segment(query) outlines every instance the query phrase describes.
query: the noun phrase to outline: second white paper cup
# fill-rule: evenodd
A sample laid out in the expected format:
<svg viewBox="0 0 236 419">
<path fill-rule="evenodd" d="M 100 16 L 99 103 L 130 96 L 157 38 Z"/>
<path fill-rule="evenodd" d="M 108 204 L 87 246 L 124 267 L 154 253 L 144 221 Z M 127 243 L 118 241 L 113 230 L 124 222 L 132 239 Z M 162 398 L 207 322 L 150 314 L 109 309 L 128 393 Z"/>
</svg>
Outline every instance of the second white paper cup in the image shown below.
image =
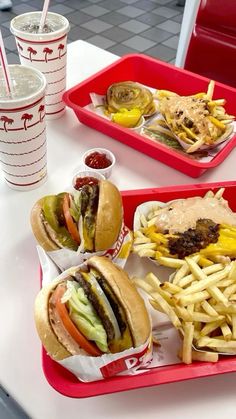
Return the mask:
<svg viewBox="0 0 236 419">
<path fill-rule="evenodd" d="M 12 97 L 7 96 L 5 93 L 2 73 L 0 68 L 0 162 L 5 179 L 9 187 L 15 189 L 24 191 L 38 187 L 44 183 L 47 177 L 47 154 L 45 112 L 45 98 L 46 80 L 43 74 L 35 69 L 21 65 L 10 65 L 9 68 L 13 86 Z"/>
<path fill-rule="evenodd" d="M 20 15 L 12 19 L 11 24 L 11 31 L 15 36 L 16 43 L 21 63 L 35 68 L 42 72 L 45 76 L 47 81 L 47 87 L 45 100 L 46 102 L 46 119 L 52 119 L 59 118 L 65 112 L 65 105 L 62 100 L 62 96 L 66 88 L 66 72 L 67 50 L 67 34 L 69 30 L 69 22 L 65 17 L 59 14 L 48 12 L 46 22 L 47 25 L 51 26 L 53 30 L 51 32 L 35 33 L 31 33 L 25 29 L 26 25 L 39 23 L 41 16 L 41 12 L 31 12 Z"/>
</svg>

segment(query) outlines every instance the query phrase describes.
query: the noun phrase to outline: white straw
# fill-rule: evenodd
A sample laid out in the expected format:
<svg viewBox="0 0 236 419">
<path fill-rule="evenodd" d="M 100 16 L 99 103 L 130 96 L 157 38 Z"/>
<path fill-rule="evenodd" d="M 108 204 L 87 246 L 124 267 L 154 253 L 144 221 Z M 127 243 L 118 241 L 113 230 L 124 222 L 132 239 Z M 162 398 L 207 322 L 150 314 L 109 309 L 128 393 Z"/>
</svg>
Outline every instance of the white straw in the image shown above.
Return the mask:
<svg viewBox="0 0 236 419">
<path fill-rule="evenodd" d="M 12 83 L 8 65 L 5 49 L 2 36 L 1 29 L 0 30 L 0 60 L 2 68 L 3 75 L 5 80 L 7 93 L 11 96 L 12 90 Z"/>
<path fill-rule="evenodd" d="M 39 32 L 42 32 L 46 19 L 49 6 L 50 0 L 45 0 L 44 3 L 43 9 L 40 21 L 39 28 Z"/>
</svg>

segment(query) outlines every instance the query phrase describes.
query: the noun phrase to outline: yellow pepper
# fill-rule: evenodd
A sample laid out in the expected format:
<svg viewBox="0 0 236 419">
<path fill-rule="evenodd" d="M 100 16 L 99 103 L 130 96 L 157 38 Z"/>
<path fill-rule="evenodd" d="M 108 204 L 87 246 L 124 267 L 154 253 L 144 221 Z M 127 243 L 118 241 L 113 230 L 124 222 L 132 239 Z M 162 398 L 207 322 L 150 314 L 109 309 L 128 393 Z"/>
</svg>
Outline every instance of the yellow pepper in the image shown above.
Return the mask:
<svg viewBox="0 0 236 419">
<path fill-rule="evenodd" d="M 119 112 L 113 114 L 112 117 L 112 121 L 120 125 L 128 128 L 132 128 L 138 125 L 139 122 L 142 115 L 141 110 L 137 108 L 132 108 L 134 109 L 129 110 L 125 108 L 120 108 Z"/>
<path fill-rule="evenodd" d="M 223 255 L 223 256 L 227 256 L 231 258 L 235 258 L 236 256 L 236 237 L 235 233 L 236 231 L 236 227 L 228 226 L 224 225 L 220 227 L 218 242 L 209 244 L 205 249 L 200 249 L 200 254 L 206 257 L 211 259 L 212 256 Z"/>
</svg>

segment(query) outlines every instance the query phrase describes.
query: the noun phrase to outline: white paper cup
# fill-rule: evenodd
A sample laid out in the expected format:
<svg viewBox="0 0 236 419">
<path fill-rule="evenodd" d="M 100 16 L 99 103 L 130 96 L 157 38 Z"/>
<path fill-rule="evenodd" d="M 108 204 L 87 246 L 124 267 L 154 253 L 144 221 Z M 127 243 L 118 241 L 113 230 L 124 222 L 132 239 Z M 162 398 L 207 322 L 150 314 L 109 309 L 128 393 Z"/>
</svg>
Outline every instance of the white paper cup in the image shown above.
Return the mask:
<svg viewBox="0 0 236 419">
<path fill-rule="evenodd" d="M 66 88 L 66 72 L 67 50 L 67 34 L 69 30 L 69 22 L 65 17 L 59 14 L 48 12 L 46 21 L 46 25 L 52 28 L 52 31 L 47 33 L 31 33 L 23 28 L 29 24 L 39 24 L 41 16 L 41 12 L 31 12 L 19 15 L 12 19 L 11 24 L 11 31 L 15 36 L 16 43 L 21 63 L 35 68 L 42 72 L 45 76 L 47 81 L 46 102 L 46 119 L 52 119 L 59 118 L 65 111 L 66 106 L 62 100 L 63 94 Z"/>
<path fill-rule="evenodd" d="M 82 157 L 82 162 L 85 169 L 91 171 L 95 173 L 101 173 L 105 178 L 109 178 L 111 176 L 112 170 L 116 162 L 116 160 L 114 154 L 110 151 L 106 149 L 102 148 L 92 148 L 94 149 L 90 149 L 85 152 Z M 86 164 L 85 159 L 91 154 L 95 152 L 105 154 L 107 158 L 111 161 L 111 165 L 107 167 L 102 169 L 98 169 L 92 168 Z"/>
<path fill-rule="evenodd" d="M 8 185 L 13 189 L 24 190 L 33 189 L 39 186 L 45 182 L 47 175 L 46 127 L 45 126 L 45 100 L 46 80 L 43 74 L 35 69 L 21 65 L 10 65 L 9 68 L 13 86 L 12 98 L 6 95 L 4 78 L 0 67 L 0 160 L 5 179 Z"/>
</svg>

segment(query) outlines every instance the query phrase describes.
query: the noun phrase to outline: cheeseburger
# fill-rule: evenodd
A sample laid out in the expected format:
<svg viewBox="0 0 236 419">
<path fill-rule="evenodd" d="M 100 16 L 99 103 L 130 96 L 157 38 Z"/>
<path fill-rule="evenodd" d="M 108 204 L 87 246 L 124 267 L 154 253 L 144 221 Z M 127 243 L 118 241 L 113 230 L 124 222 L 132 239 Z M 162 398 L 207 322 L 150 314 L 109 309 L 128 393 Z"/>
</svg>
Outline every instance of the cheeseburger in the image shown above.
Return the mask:
<svg viewBox="0 0 236 419">
<path fill-rule="evenodd" d="M 35 203 L 32 209 L 30 218 L 32 230 L 39 244 L 43 247 L 45 251 L 51 251 L 66 248 L 76 251 L 80 245 L 81 250 L 91 252 L 102 251 L 108 249 L 114 244 L 118 237 L 121 229 L 123 215 L 122 202 L 120 193 L 114 184 L 106 180 L 102 180 L 90 184 L 86 184 L 73 194 L 66 192 L 55 195 L 45 196 Z"/>
<path fill-rule="evenodd" d="M 72 355 L 80 355 L 99 356 L 105 353 L 117 353 L 132 347 L 137 347 L 145 343 L 150 336 L 151 326 L 148 314 L 143 300 L 125 272 L 114 264 L 106 257 L 93 256 L 87 261 L 86 268 L 72 268 L 66 277 L 54 281 L 41 289 L 36 299 L 35 306 L 35 321 L 37 330 L 43 345 L 50 356 L 56 360 L 61 360 Z"/>
</svg>

